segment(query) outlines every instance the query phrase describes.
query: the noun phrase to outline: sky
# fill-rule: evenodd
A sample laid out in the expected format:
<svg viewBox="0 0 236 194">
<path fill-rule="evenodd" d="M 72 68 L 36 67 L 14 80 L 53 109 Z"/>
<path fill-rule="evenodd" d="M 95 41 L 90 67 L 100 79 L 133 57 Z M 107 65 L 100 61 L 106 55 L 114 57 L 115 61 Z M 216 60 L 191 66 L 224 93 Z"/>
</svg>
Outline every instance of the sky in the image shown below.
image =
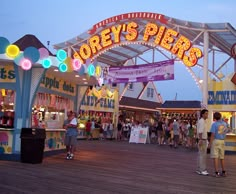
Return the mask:
<svg viewBox="0 0 236 194">
<path fill-rule="evenodd" d="M 205 23 L 215 23 L 228 22 L 236 29 L 236 19 L 235 15 L 236 5 L 236 0 L 200 0 L 196 1 L 190 0 L 130 0 L 91 0 L 87 1 L 77 0 L 42 0 L 38 1 L 28 0 L 0 0 L 0 36 L 7 37 L 12 43 L 26 34 L 34 34 L 43 44 L 47 45 L 47 41 L 50 41 L 50 49 L 53 49 L 52 45 L 68 40 L 88 30 L 96 23 L 107 18 L 124 13 L 133 12 L 152 12 L 183 20 Z M 180 64 L 175 64 L 175 80 L 169 81 L 156 82 L 157 90 L 162 96 L 164 100 L 173 100 L 177 95 L 177 100 L 202 100 L 202 93 L 193 80 L 191 76 L 186 70 L 185 66 Z"/>
</svg>

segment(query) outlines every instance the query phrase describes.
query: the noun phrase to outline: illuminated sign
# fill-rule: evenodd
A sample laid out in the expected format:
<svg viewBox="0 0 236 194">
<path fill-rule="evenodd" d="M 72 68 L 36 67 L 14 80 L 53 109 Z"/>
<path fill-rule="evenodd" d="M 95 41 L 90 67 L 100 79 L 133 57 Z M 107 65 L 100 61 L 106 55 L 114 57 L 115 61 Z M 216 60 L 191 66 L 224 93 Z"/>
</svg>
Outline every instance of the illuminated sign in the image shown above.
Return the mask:
<svg viewBox="0 0 236 194">
<path fill-rule="evenodd" d="M 190 40 L 176 31 L 172 29 L 168 29 L 167 27 L 159 25 L 155 23 L 147 23 L 144 30 L 140 30 L 137 23 L 132 21 L 132 22 L 120 24 L 113 26 L 107 28 L 103 30 L 98 34 L 94 35 L 88 39 L 87 43 L 82 44 L 75 54 L 74 53 L 74 58 L 79 59 L 84 64 L 86 60 L 95 56 L 105 49 L 110 48 L 114 45 L 119 45 L 123 42 L 127 42 L 134 43 L 137 41 L 141 44 L 151 44 L 156 46 L 160 46 L 175 55 L 180 59 L 181 59 L 186 66 L 191 67 L 197 64 L 198 60 L 203 56 L 202 51 L 198 48 L 193 46 Z"/>
<path fill-rule="evenodd" d="M 229 105 L 236 104 L 236 90 L 229 90 L 227 91 L 208 91 L 208 105 L 215 105 L 213 104 L 221 105 L 219 104 L 224 105 Z"/>
</svg>

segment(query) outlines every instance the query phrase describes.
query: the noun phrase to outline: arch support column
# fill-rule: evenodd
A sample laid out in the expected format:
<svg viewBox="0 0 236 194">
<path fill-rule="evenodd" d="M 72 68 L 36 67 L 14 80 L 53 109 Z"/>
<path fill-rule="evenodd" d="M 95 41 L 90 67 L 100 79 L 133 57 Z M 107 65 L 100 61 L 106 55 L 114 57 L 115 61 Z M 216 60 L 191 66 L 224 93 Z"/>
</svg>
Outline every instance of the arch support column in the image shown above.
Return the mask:
<svg viewBox="0 0 236 194">
<path fill-rule="evenodd" d="M 209 35 L 208 31 L 204 31 L 204 51 L 203 56 L 204 54 L 203 63 L 203 88 L 202 92 L 203 98 L 202 100 L 205 107 L 207 107 L 208 101 L 208 58 L 209 42 Z"/>
</svg>

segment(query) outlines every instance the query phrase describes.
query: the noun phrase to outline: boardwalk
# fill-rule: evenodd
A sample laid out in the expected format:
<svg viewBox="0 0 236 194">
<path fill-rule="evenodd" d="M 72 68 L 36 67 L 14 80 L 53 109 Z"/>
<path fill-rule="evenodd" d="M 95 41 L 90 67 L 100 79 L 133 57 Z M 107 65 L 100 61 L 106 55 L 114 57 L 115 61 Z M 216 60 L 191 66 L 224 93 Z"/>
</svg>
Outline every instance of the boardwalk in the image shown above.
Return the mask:
<svg viewBox="0 0 236 194">
<path fill-rule="evenodd" d="M 208 193 L 236 193 L 236 155 L 226 155 L 227 168 L 229 175 L 225 178 L 206 177 L 198 175 L 194 172 L 196 163 L 195 159 L 197 153 L 183 148 L 176 149 L 172 149 L 167 146 L 159 147 L 156 145 L 143 145 L 129 144 L 126 142 L 104 141 L 80 141 L 78 154 L 74 161 L 66 161 L 63 154 L 61 154 L 45 158 L 42 164 L 26 164 L 18 162 L 0 161 L 0 194 L 13 193 L 11 194 L 26 193 L 30 194 L 35 193 L 65 194 L 74 193 L 99 193 L 103 194 L 110 193 L 114 194 L 119 193 L 144 194 L 161 193 L 178 193 L 182 194 L 191 193 L 201 194 Z M 209 171 L 213 173 L 212 161 L 208 160 Z"/>
</svg>

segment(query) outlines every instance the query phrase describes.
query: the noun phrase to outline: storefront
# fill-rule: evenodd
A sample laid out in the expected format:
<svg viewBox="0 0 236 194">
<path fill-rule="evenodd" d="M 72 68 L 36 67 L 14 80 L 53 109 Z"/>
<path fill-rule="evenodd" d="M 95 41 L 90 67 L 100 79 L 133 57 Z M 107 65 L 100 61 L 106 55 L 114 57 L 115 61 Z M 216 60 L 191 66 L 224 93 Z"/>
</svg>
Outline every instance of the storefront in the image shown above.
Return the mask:
<svg viewBox="0 0 236 194">
<path fill-rule="evenodd" d="M 15 108 L 16 86 L 16 82 L 14 70 L 14 66 L 12 62 L 1 61 L 0 64 L 0 154 L 5 153 L 12 153 L 13 146 L 14 132 L 14 120 Z"/>
<path fill-rule="evenodd" d="M 172 101 L 165 101 L 162 105 L 160 109 L 163 118 L 171 119 L 176 118 L 184 121 L 188 121 L 193 120 L 191 121 L 196 121 L 199 119 L 200 113 L 201 107 L 202 109 L 201 102 L 199 101 L 187 101 L 176 100 Z"/>
<path fill-rule="evenodd" d="M 222 114 L 222 118 L 229 126 L 232 130 L 232 132 L 228 134 L 227 133 L 225 144 L 225 150 L 228 151 L 236 151 L 236 98 L 236 85 L 231 81 L 235 81 L 232 79 L 235 75 L 231 74 L 222 81 L 218 82 L 214 80 L 209 81 L 208 90 L 208 99 L 209 119 L 210 122 L 209 125 L 213 122 L 213 116 L 214 112 L 218 111 Z"/>
<path fill-rule="evenodd" d="M 149 122 L 149 124 L 154 124 L 154 122 L 155 122 L 159 112 L 158 109 L 159 108 L 161 107 L 161 103 L 139 99 L 123 96 L 119 104 L 119 118 L 124 121 L 129 122 L 139 121 L 140 123 Z"/>
<path fill-rule="evenodd" d="M 45 152 L 60 151 L 64 151 L 65 147 L 64 143 L 65 131 L 63 128 L 63 123 L 66 117 L 66 112 L 72 110 L 78 112 L 78 103 L 81 97 L 84 93 L 84 89 L 91 85 L 97 84 L 96 78 L 88 78 L 84 73 L 80 76 L 77 71 L 73 71 L 71 59 L 64 63 L 58 60 L 59 57 L 52 56 L 37 38 L 32 35 L 27 35 L 19 39 L 15 44 L 11 44 L 4 38 L 0 37 L 2 41 L 8 42 L 9 53 L 0 53 L 0 159 L 17 159 L 21 150 L 21 132 L 22 128 L 46 128 Z M 5 49 L 0 46 L 1 52 Z M 23 58 L 28 55 L 29 59 Z M 39 57 L 45 57 L 42 59 Z M 30 45 L 32 43 L 35 45 Z"/>
<path fill-rule="evenodd" d="M 76 84 L 70 82 L 57 77 L 55 72 L 54 74 L 50 73 L 46 73 L 42 78 L 38 89 L 36 93 L 34 102 L 32 106 L 32 127 L 46 128 L 46 132 L 45 151 L 49 151 L 53 150 L 64 149 L 65 148 L 64 141 L 65 133 L 65 129 L 63 129 L 63 124 L 66 117 L 66 113 L 71 110 L 75 110 L 76 104 Z"/>
<path fill-rule="evenodd" d="M 101 86 L 103 87 L 89 87 L 86 92 L 82 100 L 79 113 L 80 123 L 79 133 L 79 137 L 77 138 L 86 138 L 85 131 L 85 126 L 87 121 L 90 120 L 90 121 L 94 120 L 95 122 L 95 128 L 92 132 L 93 136 L 93 138 L 98 138 L 99 136 L 100 126 L 105 126 L 107 123 L 112 122 L 114 126 L 115 130 L 117 125 L 118 111 L 118 90 L 116 89 L 111 90 L 105 86 Z M 116 129 L 113 134 L 113 137 L 116 137 Z"/>
</svg>

